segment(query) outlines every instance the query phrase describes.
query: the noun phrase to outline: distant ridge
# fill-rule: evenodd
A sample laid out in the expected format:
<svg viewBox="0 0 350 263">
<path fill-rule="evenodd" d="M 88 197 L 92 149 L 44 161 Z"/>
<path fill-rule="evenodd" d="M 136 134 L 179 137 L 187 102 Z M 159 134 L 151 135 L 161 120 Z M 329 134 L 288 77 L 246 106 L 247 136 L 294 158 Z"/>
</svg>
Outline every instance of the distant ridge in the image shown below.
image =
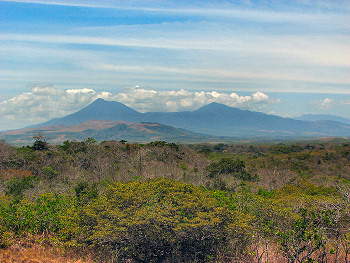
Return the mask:
<svg viewBox="0 0 350 263">
<path fill-rule="evenodd" d="M 221 104 L 215 102 L 193 111 L 173 112 L 156 112 L 140 113 L 121 103 L 113 101 L 106 101 L 102 99 L 97 100 L 77 112 L 61 118 L 57 118 L 41 124 L 29 127 L 31 128 L 47 126 L 64 125 L 75 125 L 92 119 L 110 121 L 149 122 L 158 123 L 188 130 L 196 133 L 207 134 L 215 136 L 252 137 L 311 137 L 333 136 L 350 137 L 350 124 L 341 123 L 332 121 L 320 121 L 316 122 L 291 119 L 263 113 L 234 108 Z"/>
<path fill-rule="evenodd" d="M 325 114 L 319 115 L 308 114 L 293 118 L 297 120 L 312 121 L 334 121 L 343 123 L 350 124 L 350 119 L 338 116 L 331 115 Z"/>
<path fill-rule="evenodd" d="M 123 140 L 141 142 L 148 142 L 161 140 L 175 142 L 200 142 L 214 140 L 219 141 L 218 137 L 195 133 L 184 129 L 179 129 L 166 125 L 155 123 L 138 123 L 121 121 L 90 120 L 86 122 L 68 126 L 69 125 L 64 125 L 48 126 L 22 129 L 10 131 L 0 134 L 0 138 L 5 139 L 7 142 L 18 145 L 24 145 L 33 143 L 33 135 L 39 133 L 45 137 L 51 143 L 61 143 L 67 140 L 83 140 L 89 137 L 92 137 L 99 141 L 112 140 Z"/>
</svg>

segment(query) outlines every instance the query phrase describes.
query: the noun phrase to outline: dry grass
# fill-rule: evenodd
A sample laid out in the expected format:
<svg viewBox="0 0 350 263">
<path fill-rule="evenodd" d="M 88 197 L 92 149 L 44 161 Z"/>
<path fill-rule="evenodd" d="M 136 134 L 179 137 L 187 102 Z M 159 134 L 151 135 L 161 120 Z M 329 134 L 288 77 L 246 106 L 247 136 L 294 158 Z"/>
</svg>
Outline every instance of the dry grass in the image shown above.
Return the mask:
<svg viewBox="0 0 350 263">
<path fill-rule="evenodd" d="M 73 254 L 66 253 L 62 250 L 56 249 L 35 244 L 29 247 L 25 247 L 21 245 L 17 244 L 5 249 L 0 249 L 0 263 L 94 263 L 90 256 L 85 256 L 84 258 L 80 258 Z"/>
<path fill-rule="evenodd" d="M 16 244 L 6 249 L 0 249 L 0 263 L 95 263 L 90 255 L 80 256 L 80 257 L 75 253 L 66 253 L 60 249 L 34 244 L 29 246 L 24 244 Z M 268 253 L 264 253 L 264 255 L 260 261 L 262 263 L 283 263 L 288 261 L 276 252 L 279 250 L 274 245 L 268 249 Z M 255 263 L 260 262 L 253 256 L 234 258 L 228 258 L 224 255 L 219 255 L 215 263 Z M 344 255 L 340 256 L 336 262 L 334 255 L 330 256 L 325 262 L 332 262 L 345 263 Z M 258 249 L 261 251 L 262 248 Z"/>
</svg>

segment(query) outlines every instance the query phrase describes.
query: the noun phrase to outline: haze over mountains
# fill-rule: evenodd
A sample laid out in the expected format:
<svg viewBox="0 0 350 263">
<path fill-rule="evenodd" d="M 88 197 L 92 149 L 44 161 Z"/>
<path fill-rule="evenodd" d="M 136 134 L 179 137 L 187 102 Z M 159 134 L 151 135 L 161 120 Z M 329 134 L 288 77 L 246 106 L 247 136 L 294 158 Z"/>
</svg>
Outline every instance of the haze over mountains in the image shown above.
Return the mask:
<svg viewBox="0 0 350 263">
<path fill-rule="evenodd" d="M 180 141 L 221 140 L 216 136 L 222 136 L 246 138 L 252 137 L 281 138 L 316 137 L 350 137 L 350 124 L 333 121 L 308 121 L 298 120 L 233 108 L 219 103 L 212 103 L 193 111 L 173 112 L 156 112 L 140 113 L 121 103 L 113 101 L 106 101 L 102 99 L 98 99 L 91 104 L 77 112 L 61 118 L 57 118 L 41 124 L 31 126 L 26 129 L 3 133 L 0 137 L 11 142 L 11 136 L 15 136 L 19 140 L 21 135 L 33 134 L 36 130 L 44 133 L 47 132 L 54 137 L 53 141 L 58 142 L 69 138 L 80 139 L 94 137 L 99 140 L 123 139 L 137 141 L 165 140 Z"/>
<path fill-rule="evenodd" d="M 57 125 L 73 125 L 93 119 L 100 120 L 142 122 L 154 122 L 173 126 L 177 128 L 183 128 L 195 132 L 209 134 L 217 136 L 283 136 L 350 136 L 350 125 L 331 121 L 314 122 L 297 120 L 256 112 L 234 108 L 218 103 L 212 103 L 194 111 L 172 112 L 156 112 L 140 113 L 121 103 L 113 101 L 106 101 L 102 99 L 97 99 L 96 101 L 79 111 L 65 117 L 54 119 L 36 126 L 37 127 Z"/>
<path fill-rule="evenodd" d="M 8 131 L 0 135 L 0 138 L 4 139 L 12 144 L 21 145 L 31 144 L 33 141 L 33 135 L 41 134 L 51 143 L 61 143 L 67 140 L 76 140 L 80 141 L 92 137 L 99 141 L 110 140 L 124 140 L 136 142 L 164 141 L 179 142 L 189 142 L 218 141 L 220 137 L 198 134 L 182 129 L 178 129 L 171 126 L 154 123 L 137 123 L 122 121 L 91 120 L 74 125 L 59 125 L 30 128 Z"/>
<path fill-rule="evenodd" d="M 307 114 L 294 118 L 298 120 L 311 121 L 335 121 L 343 123 L 350 124 L 350 119 L 338 116 L 331 115 L 325 114 L 313 115 L 315 114 Z"/>
</svg>

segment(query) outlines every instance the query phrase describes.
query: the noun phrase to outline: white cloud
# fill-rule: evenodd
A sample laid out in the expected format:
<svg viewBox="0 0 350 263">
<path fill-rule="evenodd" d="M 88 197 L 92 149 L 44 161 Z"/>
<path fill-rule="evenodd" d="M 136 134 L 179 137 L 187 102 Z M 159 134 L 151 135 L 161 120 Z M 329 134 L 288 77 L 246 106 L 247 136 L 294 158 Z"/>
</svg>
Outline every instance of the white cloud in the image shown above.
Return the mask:
<svg viewBox="0 0 350 263">
<path fill-rule="evenodd" d="M 201 91 L 193 92 L 182 89 L 169 91 L 148 89 L 137 86 L 133 88 L 127 88 L 124 92 L 114 94 L 106 91 L 99 92 L 92 89 L 71 89 L 63 90 L 48 86 L 36 86 L 30 91 L 4 101 L 0 102 L 1 130 L 6 129 L 20 128 L 28 125 L 35 124 L 46 121 L 53 118 L 62 117 L 77 111 L 86 106 L 98 98 L 118 101 L 127 105 L 132 108 L 142 112 L 156 111 L 169 112 L 173 111 L 194 110 L 213 102 L 221 103 L 230 106 L 259 111 L 269 104 L 279 102 L 269 98 L 269 96 L 261 92 L 257 92 L 249 96 L 241 96 L 235 93 L 227 94 L 214 91 L 208 92 Z"/>
<path fill-rule="evenodd" d="M 333 99 L 327 98 L 325 98 L 325 99 L 313 101 L 310 103 L 313 105 L 317 108 L 321 109 L 322 110 L 328 110 L 333 107 L 336 103 Z"/>
<path fill-rule="evenodd" d="M 71 94 L 77 94 L 88 93 L 95 94 L 95 91 L 91 89 L 82 88 L 84 89 L 72 89 L 66 90 L 66 93 Z"/>
<path fill-rule="evenodd" d="M 108 92 L 96 92 L 91 89 L 73 89 L 63 90 L 51 87 L 46 87 L 38 86 L 33 88 L 30 92 L 23 93 L 7 100 L 0 102 L 1 130 L 6 129 L 18 128 L 32 124 L 35 124 L 46 121 L 53 118 L 65 116 L 82 108 L 98 98 L 102 98 L 106 99 L 112 95 Z"/>
<path fill-rule="evenodd" d="M 233 107 L 255 110 L 262 110 L 268 103 L 278 103 L 278 101 L 270 99 L 269 96 L 261 92 L 257 92 L 249 96 L 240 96 L 235 93 L 228 94 L 226 93 L 220 93 L 215 91 L 207 92 L 201 91 L 193 92 L 182 89 L 177 91 L 157 91 L 136 87 L 127 89 L 124 92 L 111 96 L 116 100 L 142 112 L 157 111 L 173 111 L 194 110 L 213 102 L 221 103 Z"/>
<path fill-rule="evenodd" d="M 269 100 L 269 96 L 261 92 L 257 92 L 253 94 L 252 99 L 257 102 L 265 102 Z"/>
</svg>

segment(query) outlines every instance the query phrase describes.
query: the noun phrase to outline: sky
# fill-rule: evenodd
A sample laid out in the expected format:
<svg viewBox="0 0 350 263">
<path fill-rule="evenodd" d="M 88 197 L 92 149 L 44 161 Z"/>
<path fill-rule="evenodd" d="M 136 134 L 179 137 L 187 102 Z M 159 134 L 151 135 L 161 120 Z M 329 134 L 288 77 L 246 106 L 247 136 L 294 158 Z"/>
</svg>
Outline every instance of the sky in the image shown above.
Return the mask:
<svg viewBox="0 0 350 263">
<path fill-rule="evenodd" d="M 0 130 L 15 129 L 72 113 L 86 106 L 97 98 L 119 101 L 141 112 L 194 110 L 211 102 L 218 102 L 234 107 L 287 117 L 295 117 L 304 114 L 331 114 L 350 118 L 350 0 L 303 0 L 285 1 L 269 0 L 213 1 L 119 0 L 30 0 L 0 1 Z"/>
</svg>

